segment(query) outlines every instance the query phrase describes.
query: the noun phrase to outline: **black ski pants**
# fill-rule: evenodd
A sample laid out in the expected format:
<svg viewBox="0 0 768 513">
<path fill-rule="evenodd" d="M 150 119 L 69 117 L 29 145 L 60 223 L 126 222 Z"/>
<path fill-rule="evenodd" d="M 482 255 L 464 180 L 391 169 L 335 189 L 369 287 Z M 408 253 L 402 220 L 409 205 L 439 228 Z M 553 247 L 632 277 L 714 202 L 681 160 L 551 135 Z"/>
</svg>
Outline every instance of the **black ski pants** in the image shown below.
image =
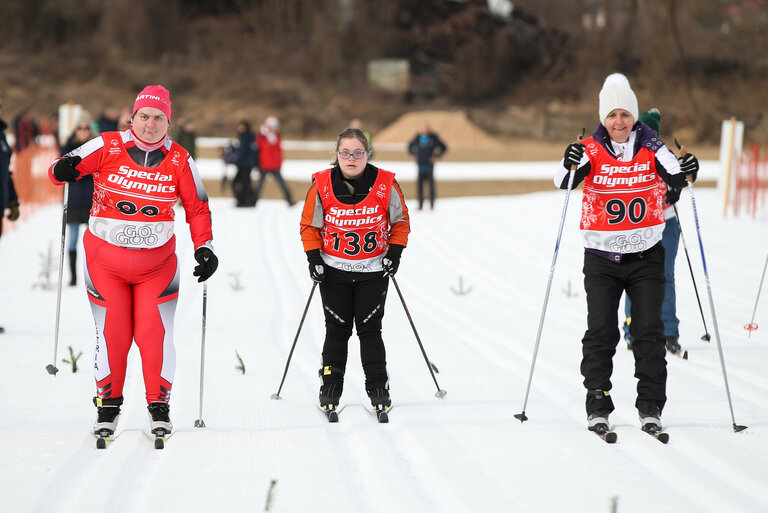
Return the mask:
<svg viewBox="0 0 768 513">
<path fill-rule="evenodd" d="M 638 380 L 636 407 L 643 401 L 663 409 L 666 399 L 666 353 L 661 312 L 665 284 L 664 271 L 664 247 L 659 243 L 644 252 L 624 256 L 621 262 L 617 263 L 585 250 L 583 270 L 588 312 L 587 329 L 582 340 L 582 353 L 581 372 L 584 378 L 584 386 L 589 390 L 611 391 L 612 360 L 620 337 L 618 322 L 619 303 L 624 290 L 631 301 L 631 331 L 633 339 L 632 349 L 635 361 L 635 376 Z M 610 396 L 597 399 L 596 395 L 587 393 L 586 408 L 588 414 L 601 410 L 614 411 Z"/>
<path fill-rule="evenodd" d="M 386 353 L 381 331 L 389 279 L 379 276 L 373 278 L 354 282 L 326 280 L 319 285 L 324 309 L 326 332 L 322 355 L 322 365 L 345 369 L 347 361 L 348 343 L 354 323 L 360 343 L 360 350 L 362 365 L 366 379 L 366 389 L 387 386 L 388 377 L 386 367 Z"/>
<path fill-rule="evenodd" d="M 290 190 L 282 177 L 280 169 L 276 170 L 268 170 L 266 171 L 259 169 L 259 178 L 254 195 L 257 202 L 260 197 L 261 191 L 267 176 L 273 176 L 276 180 L 283 193 L 284 196 L 289 205 L 292 206 L 293 202 Z"/>
<path fill-rule="evenodd" d="M 434 167 L 432 164 L 418 165 L 417 189 L 418 197 L 418 205 L 420 210 L 422 208 L 425 200 L 424 192 L 425 184 L 429 186 L 429 197 L 430 207 L 434 207 L 435 199 Z"/>
</svg>

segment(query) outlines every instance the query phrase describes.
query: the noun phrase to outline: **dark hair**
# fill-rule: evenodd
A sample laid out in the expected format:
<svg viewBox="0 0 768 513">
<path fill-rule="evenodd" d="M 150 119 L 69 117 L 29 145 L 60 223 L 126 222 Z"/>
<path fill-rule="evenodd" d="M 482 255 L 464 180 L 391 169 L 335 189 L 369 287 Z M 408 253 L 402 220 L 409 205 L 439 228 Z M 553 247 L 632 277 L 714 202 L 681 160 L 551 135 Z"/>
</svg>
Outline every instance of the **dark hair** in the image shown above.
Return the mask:
<svg viewBox="0 0 768 513">
<path fill-rule="evenodd" d="M 371 147 L 367 137 L 366 137 L 364 132 L 360 129 L 348 127 L 339 133 L 338 135 L 334 153 L 334 160 L 331 165 L 336 167 L 339 163 L 338 158 L 338 153 L 341 140 L 346 139 L 354 138 L 361 142 L 363 145 L 367 155 L 370 156 L 371 151 Z"/>
</svg>

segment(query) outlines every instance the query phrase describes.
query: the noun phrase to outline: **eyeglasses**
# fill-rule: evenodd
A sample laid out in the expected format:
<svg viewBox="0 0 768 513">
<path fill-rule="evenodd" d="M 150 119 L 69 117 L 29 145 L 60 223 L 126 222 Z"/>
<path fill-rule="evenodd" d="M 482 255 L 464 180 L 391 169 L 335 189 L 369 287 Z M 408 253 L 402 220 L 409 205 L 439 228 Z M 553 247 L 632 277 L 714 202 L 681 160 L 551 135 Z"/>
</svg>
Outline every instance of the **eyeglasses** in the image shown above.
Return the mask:
<svg viewBox="0 0 768 513">
<path fill-rule="evenodd" d="M 363 159 L 367 153 L 364 151 L 359 151 L 351 152 L 343 151 L 339 151 L 338 154 L 340 158 L 347 160 L 351 157 L 357 160 Z"/>
</svg>

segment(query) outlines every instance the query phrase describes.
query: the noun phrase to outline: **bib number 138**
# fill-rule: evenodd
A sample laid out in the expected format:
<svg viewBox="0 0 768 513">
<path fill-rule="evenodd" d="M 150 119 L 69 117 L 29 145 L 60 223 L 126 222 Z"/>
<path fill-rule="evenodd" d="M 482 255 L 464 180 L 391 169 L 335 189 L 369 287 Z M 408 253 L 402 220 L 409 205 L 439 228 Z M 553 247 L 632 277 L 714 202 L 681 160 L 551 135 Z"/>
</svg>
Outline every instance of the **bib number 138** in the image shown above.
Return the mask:
<svg viewBox="0 0 768 513">
<path fill-rule="evenodd" d="M 346 232 L 342 234 L 335 232 L 331 233 L 333 240 L 333 247 L 334 251 L 342 250 L 344 254 L 351 256 L 357 255 L 362 251 L 366 253 L 370 253 L 376 250 L 377 246 L 377 232 L 371 231 L 362 236 L 355 232 Z"/>
<path fill-rule="evenodd" d="M 645 202 L 642 198 L 637 197 L 625 204 L 621 199 L 612 199 L 607 202 L 605 207 L 609 224 L 617 224 L 621 223 L 628 218 L 632 223 L 636 224 L 640 222 L 644 219 L 647 210 L 647 206 Z"/>
</svg>

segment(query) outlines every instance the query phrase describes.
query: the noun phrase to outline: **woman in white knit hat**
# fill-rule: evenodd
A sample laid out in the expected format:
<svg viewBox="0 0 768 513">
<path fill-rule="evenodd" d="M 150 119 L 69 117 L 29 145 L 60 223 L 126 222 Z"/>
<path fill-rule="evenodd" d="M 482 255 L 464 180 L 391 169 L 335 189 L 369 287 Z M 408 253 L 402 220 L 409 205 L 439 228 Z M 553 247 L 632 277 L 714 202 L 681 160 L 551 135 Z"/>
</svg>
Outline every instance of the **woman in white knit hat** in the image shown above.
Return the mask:
<svg viewBox="0 0 768 513">
<path fill-rule="evenodd" d="M 632 326 L 635 375 L 638 379 L 636 402 L 642 429 L 652 433 L 661 432 L 661 415 L 666 399 L 666 352 L 660 308 L 664 294 L 664 251 L 661 240 L 665 224 L 664 205 L 666 186 L 682 187 L 696 178 L 699 163 L 692 154 L 678 160 L 648 126 L 637 122 L 639 112 L 637 99 L 626 77 L 617 73 L 607 77 L 599 94 L 600 123 L 592 134 L 581 143 L 569 144 L 554 180 L 556 186 L 567 190 L 570 170 L 574 168 L 573 187 L 584 181 L 580 226 L 585 246 L 583 270 L 588 312 L 587 329 L 582 340 L 581 371 L 587 391 L 586 408 L 589 429 L 602 434 L 610 430 L 608 416 L 615 408 L 610 394 L 613 356 L 620 338 L 618 326 L 618 306 L 624 291 L 632 301 Z"/>
</svg>

